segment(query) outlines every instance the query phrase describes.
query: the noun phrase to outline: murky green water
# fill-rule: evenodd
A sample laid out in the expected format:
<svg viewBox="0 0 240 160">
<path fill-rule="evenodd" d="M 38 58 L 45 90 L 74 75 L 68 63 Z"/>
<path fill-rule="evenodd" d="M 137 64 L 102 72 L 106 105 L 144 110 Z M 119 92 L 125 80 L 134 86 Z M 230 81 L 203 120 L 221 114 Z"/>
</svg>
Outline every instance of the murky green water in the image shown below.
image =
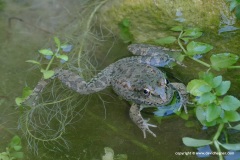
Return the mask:
<svg viewBox="0 0 240 160">
<path fill-rule="evenodd" d="M 159 124 L 155 118 L 151 115 L 143 113 L 143 117 L 151 118 L 151 123 L 158 124 L 157 128 L 152 129 L 157 135 L 157 139 L 148 134 L 147 139 L 143 139 L 142 132 L 133 124 L 128 115 L 130 105 L 126 102 L 118 97 L 109 89 L 101 94 L 102 98 L 105 102 L 105 107 L 97 95 L 91 96 L 88 104 L 84 108 L 84 112 L 79 111 L 84 107 L 80 106 L 75 109 L 80 114 L 74 118 L 74 123 L 70 124 L 66 129 L 63 136 L 67 143 L 39 144 L 39 148 L 37 156 L 28 146 L 28 143 L 21 131 L 18 128 L 18 120 L 20 113 L 16 110 L 15 97 L 21 95 L 22 88 L 27 85 L 33 88 L 40 77 L 40 73 L 36 70 L 31 70 L 32 65 L 25 63 L 26 60 L 35 58 L 38 50 L 48 45 L 52 39 L 53 35 L 58 35 L 70 41 L 71 25 L 77 18 L 74 14 L 78 13 L 80 2 L 76 0 L 69 2 L 53 0 L 39 1 L 35 0 L 10 0 L 7 4 L 4 12 L 0 12 L 0 57 L 0 73 L 1 77 L 0 86 L 0 131 L 1 135 L 0 142 L 0 152 L 4 151 L 11 138 L 16 134 L 22 136 L 25 158 L 23 159 L 44 159 L 49 160 L 53 159 L 86 160 L 100 160 L 104 152 L 104 147 L 110 147 L 114 150 L 115 154 L 127 154 L 129 160 L 144 160 L 197 159 L 192 155 L 185 156 L 175 155 L 179 152 L 196 152 L 196 150 L 191 148 L 185 147 L 182 142 L 182 137 L 209 138 L 213 135 L 215 129 L 210 129 L 206 131 L 201 130 L 202 127 L 194 117 L 190 117 L 196 124 L 194 128 L 188 128 L 184 126 L 186 121 L 174 116 L 165 119 Z M 96 60 L 100 69 L 120 58 L 131 55 L 126 51 L 126 45 L 114 40 L 114 38 L 110 36 L 107 41 L 103 43 L 107 49 L 102 49 L 97 52 Z M 200 70 L 199 66 L 187 62 L 189 71 L 182 67 L 172 70 L 167 70 L 172 75 L 186 84 L 190 80 L 196 77 L 195 70 Z M 108 50 L 113 44 L 113 47 L 106 58 L 103 63 L 103 58 Z M 231 71 L 226 77 L 233 79 L 231 75 L 237 71 Z M 235 88 L 231 91 L 238 97 L 237 89 Z M 227 48 L 232 45 L 227 43 L 222 49 Z M 221 42 L 227 41 L 222 36 Z M 217 157 L 207 158 L 210 159 L 217 159 Z M 73 35 L 78 37 L 78 32 Z M 236 80 L 233 84 L 237 84 Z"/>
</svg>

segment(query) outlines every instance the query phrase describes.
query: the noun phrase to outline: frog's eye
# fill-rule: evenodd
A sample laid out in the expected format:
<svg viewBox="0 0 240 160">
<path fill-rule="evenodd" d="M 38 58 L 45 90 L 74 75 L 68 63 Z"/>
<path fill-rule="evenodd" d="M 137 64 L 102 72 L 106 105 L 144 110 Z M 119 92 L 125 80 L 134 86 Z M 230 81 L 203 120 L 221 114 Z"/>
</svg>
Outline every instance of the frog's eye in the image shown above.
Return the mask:
<svg viewBox="0 0 240 160">
<path fill-rule="evenodd" d="M 143 92 L 145 95 L 149 95 L 150 94 L 150 90 L 146 88 L 144 90 L 143 88 Z"/>
</svg>

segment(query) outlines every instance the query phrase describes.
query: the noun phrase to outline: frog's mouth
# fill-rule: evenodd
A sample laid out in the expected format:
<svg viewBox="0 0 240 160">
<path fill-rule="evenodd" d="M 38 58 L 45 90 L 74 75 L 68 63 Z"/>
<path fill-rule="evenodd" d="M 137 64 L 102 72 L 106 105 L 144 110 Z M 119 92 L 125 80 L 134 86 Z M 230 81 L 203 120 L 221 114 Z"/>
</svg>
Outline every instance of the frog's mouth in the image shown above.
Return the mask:
<svg viewBox="0 0 240 160">
<path fill-rule="evenodd" d="M 158 96 L 161 98 L 162 102 L 168 102 L 170 98 L 169 95 L 171 94 L 166 91 L 168 91 L 168 87 L 166 86 L 162 87 L 159 87 L 155 88 L 153 95 Z"/>
</svg>

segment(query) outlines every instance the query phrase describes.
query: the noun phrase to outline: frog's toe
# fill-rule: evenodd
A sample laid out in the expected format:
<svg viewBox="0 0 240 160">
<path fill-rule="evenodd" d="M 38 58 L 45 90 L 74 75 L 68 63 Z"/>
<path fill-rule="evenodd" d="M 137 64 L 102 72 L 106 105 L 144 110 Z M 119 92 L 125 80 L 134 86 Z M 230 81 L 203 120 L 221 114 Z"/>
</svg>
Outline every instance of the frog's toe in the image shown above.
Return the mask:
<svg viewBox="0 0 240 160">
<path fill-rule="evenodd" d="M 146 132 L 147 132 L 154 136 L 155 138 L 156 136 L 157 135 L 153 133 L 149 128 L 150 127 L 158 127 L 155 125 L 147 123 L 149 120 L 148 118 L 148 120 L 144 120 L 144 123 L 143 121 L 142 125 L 140 129 L 142 130 L 144 137 L 145 139 L 146 137 Z"/>
</svg>

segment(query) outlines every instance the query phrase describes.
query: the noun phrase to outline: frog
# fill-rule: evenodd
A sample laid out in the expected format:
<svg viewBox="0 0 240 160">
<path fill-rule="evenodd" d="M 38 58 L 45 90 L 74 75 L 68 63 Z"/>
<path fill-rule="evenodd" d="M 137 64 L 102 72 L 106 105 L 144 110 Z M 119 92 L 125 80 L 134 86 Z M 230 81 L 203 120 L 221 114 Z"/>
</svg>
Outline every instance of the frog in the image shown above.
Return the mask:
<svg viewBox="0 0 240 160">
<path fill-rule="evenodd" d="M 118 95 L 132 104 L 129 111 L 129 115 L 132 120 L 143 133 L 143 137 L 146 138 L 146 133 L 148 133 L 155 137 L 157 136 L 149 127 L 157 127 L 156 125 L 148 123 L 149 119 L 145 120 L 141 114 L 142 109 L 148 107 L 165 106 L 171 102 L 176 91 L 179 96 L 179 102 L 180 100 L 179 111 L 182 107 L 187 114 L 187 109 L 186 105 L 188 101 L 188 94 L 185 85 L 182 83 L 172 82 L 174 83 L 169 82 L 165 73 L 157 67 L 165 67 L 174 62 L 184 67 L 182 63 L 169 56 L 166 52 L 176 52 L 177 50 L 146 44 L 129 44 L 128 49 L 134 56 L 123 58 L 116 61 L 108 66 L 87 82 L 80 76 L 72 71 L 59 68 L 54 70 L 55 75 L 48 79 L 41 79 L 33 90 L 32 94 L 25 100 L 25 102 L 32 98 L 31 106 L 35 106 L 40 94 L 47 85 L 49 83 L 54 79 L 58 79 L 62 83 L 69 88 L 83 95 L 87 95 L 101 91 L 108 87 L 112 87 L 113 91 Z"/>
</svg>

